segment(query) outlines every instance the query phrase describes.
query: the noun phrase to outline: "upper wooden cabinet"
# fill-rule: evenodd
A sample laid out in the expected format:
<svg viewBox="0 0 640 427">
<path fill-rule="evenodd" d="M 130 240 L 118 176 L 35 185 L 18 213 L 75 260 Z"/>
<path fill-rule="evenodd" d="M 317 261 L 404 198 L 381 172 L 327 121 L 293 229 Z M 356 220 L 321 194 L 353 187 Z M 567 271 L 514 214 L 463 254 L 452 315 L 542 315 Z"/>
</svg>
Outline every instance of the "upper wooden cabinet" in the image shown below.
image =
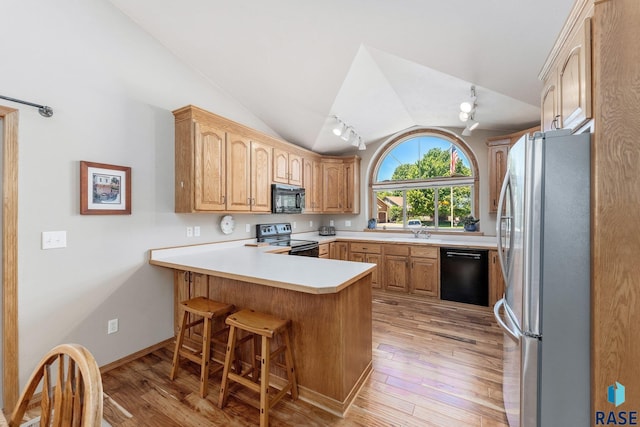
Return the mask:
<svg viewBox="0 0 640 427">
<path fill-rule="evenodd" d="M 175 212 L 222 211 L 226 210 L 226 150 L 227 136 L 225 130 L 206 120 L 197 119 L 188 111 L 182 111 L 176 115 L 175 132 Z"/>
<path fill-rule="evenodd" d="M 271 182 L 271 145 L 256 140 L 260 134 L 243 133 L 244 127 L 193 106 L 189 106 L 175 111 L 175 212 L 269 212 L 271 208 L 270 186 Z"/>
<path fill-rule="evenodd" d="M 302 185 L 305 189 L 305 212 L 321 212 L 322 208 L 322 168 L 319 158 L 305 156 L 302 161 L 303 165 L 303 176 Z"/>
<path fill-rule="evenodd" d="M 227 211 L 271 212 L 271 205 L 270 179 L 271 175 L 271 146 L 229 133 L 228 137 L 227 176 Z"/>
<path fill-rule="evenodd" d="M 488 151 L 489 183 L 489 213 L 496 213 L 498 208 L 498 201 L 503 181 L 506 173 L 507 165 L 507 159 L 510 147 L 524 135 L 527 134 L 531 135 L 541 129 L 536 127 L 506 135 L 489 138 L 487 141 Z"/>
<path fill-rule="evenodd" d="M 273 148 L 273 182 L 281 183 L 299 186 L 303 186 L 303 161 L 302 156 L 287 151 L 279 148 Z"/>
<path fill-rule="evenodd" d="M 593 13 L 592 5 L 586 3 L 582 9 L 574 11 L 575 15 L 569 18 L 575 25 L 565 27 L 552 51 L 539 76 L 544 84 L 541 99 L 541 123 L 543 131 L 564 128 L 576 130 L 592 118 L 592 105 L 591 94 L 592 90 L 591 75 L 591 17 Z"/>
<path fill-rule="evenodd" d="M 322 211 L 328 213 L 359 213 L 360 209 L 360 187 L 359 183 L 360 167 L 360 158 L 356 156 L 347 158 L 327 157 L 322 157 Z"/>
<path fill-rule="evenodd" d="M 173 112 L 175 119 L 175 211 L 180 213 L 193 212 L 271 212 L 271 183 L 276 182 L 305 187 L 307 192 L 306 211 L 318 213 L 359 213 L 360 205 L 359 185 L 360 160 L 357 156 L 345 157 L 321 156 L 288 143 L 263 134 L 240 124 L 193 106 L 186 106 Z"/>
</svg>

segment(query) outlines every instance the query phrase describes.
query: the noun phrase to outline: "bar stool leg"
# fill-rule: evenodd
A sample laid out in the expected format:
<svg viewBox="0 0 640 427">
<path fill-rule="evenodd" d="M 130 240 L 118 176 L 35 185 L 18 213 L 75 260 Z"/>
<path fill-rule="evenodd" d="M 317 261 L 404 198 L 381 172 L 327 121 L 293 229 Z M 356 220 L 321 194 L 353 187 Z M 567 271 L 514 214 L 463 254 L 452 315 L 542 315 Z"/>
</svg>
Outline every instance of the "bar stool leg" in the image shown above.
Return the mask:
<svg viewBox="0 0 640 427">
<path fill-rule="evenodd" d="M 261 343 L 259 335 L 254 334 L 252 338 L 251 346 L 252 362 L 252 378 L 253 382 L 258 383 L 260 376 L 260 364 L 258 358 L 258 348 L 260 348 Z M 262 359 L 260 356 L 260 360 Z"/>
<path fill-rule="evenodd" d="M 172 367 L 170 375 L 170 379 L 174 380 L 179 368 L 179 354 L 183 344 L 185 329 L 188 319 L 188 312 L 184 311 L 178 334 L 176 345 L 175 349 L 172 363 Z"/>
<path fill-rule="evenodd" d="M 221 408 L 226 405 L 228 394 L 228 375 L 231 364 L 231 361 L 235 359 L 236 336 L 236 328 L 232 325 L 229 330 L 228 342 L 226 351 L 224 367 L 222 376 L 220 392 L 218 406 Z"/>
<path fill-rule="evenodd" d="M 270 340 L 266 336 L 262 336 L 261 357 L 261 362 L 260 367 L 261 371 L 260 386 L 260 427 L 268 427 L 269 407 L 269 383 L 270 361 Z"/>
<path fill-rule="evenodd" d="M 205 397 L 207 393 L 208 386 L 210 355 L 211 343 L 211 339 L 212 319 L 208 318 L 204 318 L 203 339 L 202 357 L 201 366 L 200 393 L 201 398 Z"/>
<path fill-rule="evenodd" d="M 285 357 L 285 361 L 287 369 L 287 374 L 288 380 L 291 385 L 291 396 L 293 400 L 298 400 L 298 388 L 297 381 L 293 359 L 289 328 L 286 328 L 283 333 L 284 337 L 284 341 L 286 346 Z"/>
</svg>

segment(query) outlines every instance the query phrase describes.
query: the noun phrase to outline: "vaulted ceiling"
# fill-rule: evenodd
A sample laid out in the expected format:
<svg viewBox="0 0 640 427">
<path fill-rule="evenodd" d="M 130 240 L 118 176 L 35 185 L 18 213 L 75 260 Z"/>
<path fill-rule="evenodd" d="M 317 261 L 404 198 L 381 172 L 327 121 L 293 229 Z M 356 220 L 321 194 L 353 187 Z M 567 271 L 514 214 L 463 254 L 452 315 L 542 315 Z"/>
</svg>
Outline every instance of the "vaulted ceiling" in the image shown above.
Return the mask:
<svg viewBox="0 0 640 427">
<path fill-rule="evenodd" d="M 509 131 L 527 128 L 539 122 L 539 104 L 541 85 L 538 74 L 573 4 L 573 0 L 340 0 L 311 1 L 299 0 L 248 0 L 234 1 L 212 0 L 110 0 L 113 4 L 182 60 L 227 94 L 236 99 L 274 131 L 286 140 L 321 153 L 339 153 L 353 148 L 331 133 L 334 114 L 353 127 L 367 143 L 375 142 L 412 126 L 464 127 L 458 116 L 460 102 L 469 96 L 471 85 L 475 85 L 478 99 L 475 117 L 483 129 Z"/>
</svg>

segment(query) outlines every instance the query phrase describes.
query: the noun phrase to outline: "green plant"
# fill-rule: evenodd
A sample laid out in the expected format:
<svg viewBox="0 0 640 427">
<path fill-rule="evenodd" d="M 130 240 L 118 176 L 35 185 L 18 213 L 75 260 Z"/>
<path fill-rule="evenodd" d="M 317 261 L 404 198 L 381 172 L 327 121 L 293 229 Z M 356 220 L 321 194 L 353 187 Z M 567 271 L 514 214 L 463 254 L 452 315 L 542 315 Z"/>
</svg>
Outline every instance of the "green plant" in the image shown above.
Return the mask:
<svg viewBox="0 0 640 427">
<path fill-rule="evenodd" d="M 471 225 L 475 224 L 479 222 L 479 219 L 474 219 L 474 217 L 472 216 L 466 216 L 459 221 L 459 224 L 464 226 Z"/>
</svg>

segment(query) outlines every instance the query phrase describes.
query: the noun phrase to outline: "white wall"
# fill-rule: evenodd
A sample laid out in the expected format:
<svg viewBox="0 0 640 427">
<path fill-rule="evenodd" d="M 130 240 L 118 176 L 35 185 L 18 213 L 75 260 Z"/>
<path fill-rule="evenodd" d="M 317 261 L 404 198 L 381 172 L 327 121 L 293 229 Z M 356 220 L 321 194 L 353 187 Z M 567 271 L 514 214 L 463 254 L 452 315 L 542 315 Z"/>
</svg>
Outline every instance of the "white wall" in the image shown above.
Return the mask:
<svg viewBox="0 0 640 427">
<path fill-rule="evenodd" d="M 282 216 L 236 215 L 237 231 L 229 237 L 222 235 L 218 226 L 221 215 L 173 213 L 174 124 L 171 111 L 190 103 L 273 135 L 272 131 L 248 111 L 186 67 L 104 0 L 58 0 L 54 2 L 26 0 L 4 2 L 0 8 L 0 37 L 3 41 L 0 94 L 52 106 L 54 117 L 42 118 L 36 109 L 0 100 L 1 104 L 20 109 L 19 142 L 19 320 L 21 388 L 39 359 L 53 346 L 63 342 L 78 342 L 88 347 L 101 366 L 173 336 L 172 272 L 147 263 L 147 249 L 255 236 L 255 223 L 298 219 L 298 232 L 318 228 L 318 216 Z M 124 216 L 84 216 L 79 214 L 79 163 L 84 160 L 132 167 L 132 214 Z M 68 248 L 41 251 L 41 231 L 67 230 Z M 201 225 L 202 238 L 185 238 L 186 225 Z M 107 336 L 107 320 L 118 317 L 121 331 Z M 246 234 L 244 224 L 251 224 L 251 232 Z M 314 227 L 308 227 L 308 220 L 315 220 Z"/>
</svg>

